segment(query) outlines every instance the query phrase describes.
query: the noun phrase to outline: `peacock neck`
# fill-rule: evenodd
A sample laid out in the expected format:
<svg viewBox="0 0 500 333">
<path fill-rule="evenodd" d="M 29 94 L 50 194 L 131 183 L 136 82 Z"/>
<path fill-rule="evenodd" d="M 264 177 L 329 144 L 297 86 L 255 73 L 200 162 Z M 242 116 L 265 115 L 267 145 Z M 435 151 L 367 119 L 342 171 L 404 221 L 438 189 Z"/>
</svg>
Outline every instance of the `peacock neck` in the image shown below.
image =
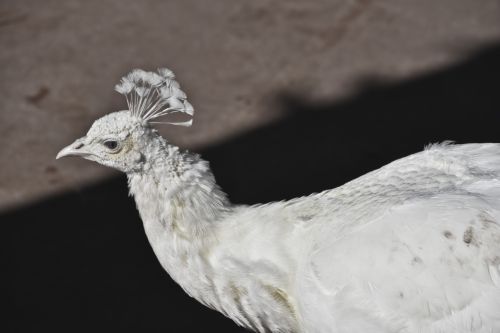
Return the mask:
<svg viewBox="0 0 500 333">
<path fill-rule="evenodd" d="M 154 251 L 163 267 L 167 270 L 174 280 L 181 284 L 186 291 L 204 303 L 213 303 L 202 299 L 198 291 L 208 286 L 202 286 L 194 277 L 206 275 L 206 270 L 210 268 L 207 255 L 212 247 L 216 242 L 216 234 L 226 215 L 231 212 L 231 206 L 225 195 L 217 185 L 207 162 L 201 159 L 198 155 L 180 151 L 177 147 L 166 144 L 156 145 L 148 144 L 149 150 L 144 153 L 145 162 L 144 172 L 128 174 L 130 192 L 134 197 L 144 225 L 145 231 Z M 194 280 L 186 279 L 186 275 L 192 276 Z"/>
<path fill-rule="evenodd" d="M 226 196 L 217 185 L 208 163 L 202 159 L 196 154 L 180 151 L 178 147 L 168 144 L 163 138 L 158 137 L 156 144 L 148 144 L 148 149 L 144 154 L 144 165 L 143 172 L 128 175 L 131 194 L 135 197 L 141 217 L 149 223 L 155 223 L 164 229 L 168 229 L 186 238 L 201 238 L 208 235 L 225 214 L 230 210 L 230 204 Z"/>
</svg>

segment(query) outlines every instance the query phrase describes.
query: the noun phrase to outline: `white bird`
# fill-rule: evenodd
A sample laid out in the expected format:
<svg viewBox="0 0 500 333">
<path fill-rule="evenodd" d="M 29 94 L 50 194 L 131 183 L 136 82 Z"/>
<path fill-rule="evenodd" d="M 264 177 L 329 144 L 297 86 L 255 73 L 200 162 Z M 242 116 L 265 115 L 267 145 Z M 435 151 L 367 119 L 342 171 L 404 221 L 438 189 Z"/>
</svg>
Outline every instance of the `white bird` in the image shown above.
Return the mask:
<svg viewBox="0 0 500 333">
<path fill-rule="evenodd" d="M 193 110 L 170 70 L 161 68 L 157 73 L 135 70 L 122 79 L 115 89 L 127 97 L 128 110 L 115 112 L 96 120 L 86 135 L 60 151 L 57 157 L 76 155 L 125 172 L 148 238 L 161 265 L 188 294 L 207 306 L 219 311 L 241 325 L 258 332 L 333 333 L 380 332 L 500 332 L 500 144 L 438 144 L 429 146 L 423 151 L 398 160 L 334 189 L 287 201 L 251 206 L 233 205 L 217 185 L 207 162 L 195 154 L 179 150 L 158 134 L 151 124 L 160 117 L 177 111 L 193 116 Z"/>
</svg>

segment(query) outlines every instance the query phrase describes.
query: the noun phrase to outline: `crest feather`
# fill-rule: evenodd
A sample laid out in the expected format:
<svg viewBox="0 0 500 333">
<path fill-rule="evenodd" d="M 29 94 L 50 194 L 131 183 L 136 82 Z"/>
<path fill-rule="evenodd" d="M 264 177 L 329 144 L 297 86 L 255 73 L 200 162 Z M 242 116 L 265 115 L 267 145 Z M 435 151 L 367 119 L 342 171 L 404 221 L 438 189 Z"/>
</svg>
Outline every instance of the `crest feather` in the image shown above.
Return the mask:
<svg viewBox="0 0 500 333">
<path fill-rule="evenodd" d="M 193 116 L 194 110 L 192 106 L 187 100 L 187 96 L 180 88 L 179 82 L 175 81 L 175 76 L 173 72 L 166 68 L 159 68 L 157 72 L 150 72 L 139 69 L 135 69 L 122 78 L 120 82 L 115 86 L 115 90 L 119 93 L 125 96 L 129 110 L 134 116 L 139 118 L 148 122 L 178 125 L 183 126 L 191 126 L 192 120 L 181 122 L 150 121 L 169 114 L 178 112 Z"/>
</svg>

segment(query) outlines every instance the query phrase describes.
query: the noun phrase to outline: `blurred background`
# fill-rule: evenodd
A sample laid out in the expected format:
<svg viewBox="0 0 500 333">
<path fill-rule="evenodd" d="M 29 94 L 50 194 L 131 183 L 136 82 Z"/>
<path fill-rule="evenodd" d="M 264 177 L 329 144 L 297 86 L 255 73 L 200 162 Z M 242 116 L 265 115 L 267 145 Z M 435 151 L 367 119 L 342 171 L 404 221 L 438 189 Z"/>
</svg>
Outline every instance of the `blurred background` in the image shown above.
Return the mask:
<svg viewBox="0 0 500 333">
<path fill-rule="evenodd" d="M 94 120 L 107 113 L 125 108 L 124 98 L 113 91 L 114 84 L 132 68 L 154 69 L 165 66 L 173 70 L 196 110 L 193 128 L 161 127 L 160 132 L 181 147 L 200 152 L 211 164 L 217 179 L 233 202 L 249 204 L 286 199 L 332 188 L 405 155 L 419 151 L 428 143 L 449 140 L 460 142 L 500 142 L 500 0 L 471 0 L 252 0 L 173 1 L 161 0 L 4 0 L 0 2 L 0 236 L 6 280 L 2 285 L 9 312 L 5 316 L 11 332 L 245 332 L 229 320 L 191 299 L 163 272 L 145 237 L 133 200 L 127 196 L 126 178 L 121 174 L 81 159 L 55 160 L 56 152 L 85 133 Z"/>
</svg>

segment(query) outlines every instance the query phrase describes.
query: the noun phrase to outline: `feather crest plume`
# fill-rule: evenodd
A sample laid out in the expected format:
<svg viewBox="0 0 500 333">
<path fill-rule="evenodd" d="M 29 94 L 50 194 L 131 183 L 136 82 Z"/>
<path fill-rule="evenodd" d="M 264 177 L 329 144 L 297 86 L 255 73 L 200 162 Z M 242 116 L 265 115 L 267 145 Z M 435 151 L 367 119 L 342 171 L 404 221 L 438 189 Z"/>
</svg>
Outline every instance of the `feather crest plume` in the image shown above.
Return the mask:
<svg viewBox="0 0 500 333">
<path fill-rule="evenodd" d="M 129 110 L 133 115 L 147 122 L 185 126 L 192 126 L 192 120 L 181 122 L 151 121 L 166 115 L 176 113 L 184 113 L 193 117 L 194 110 L 192 106 L 186 99 L 186 95 L 180 88 L 179 83 L 175 80 L 175 76 L 173 72 L 166 68 L 161 68 L 156 72 L 150 72 L 139 69 L 135 69 L 122 78 L 120 82 L 115 86 L 115 90 L 119 93 L 125 96 Z"/>
</svg>

